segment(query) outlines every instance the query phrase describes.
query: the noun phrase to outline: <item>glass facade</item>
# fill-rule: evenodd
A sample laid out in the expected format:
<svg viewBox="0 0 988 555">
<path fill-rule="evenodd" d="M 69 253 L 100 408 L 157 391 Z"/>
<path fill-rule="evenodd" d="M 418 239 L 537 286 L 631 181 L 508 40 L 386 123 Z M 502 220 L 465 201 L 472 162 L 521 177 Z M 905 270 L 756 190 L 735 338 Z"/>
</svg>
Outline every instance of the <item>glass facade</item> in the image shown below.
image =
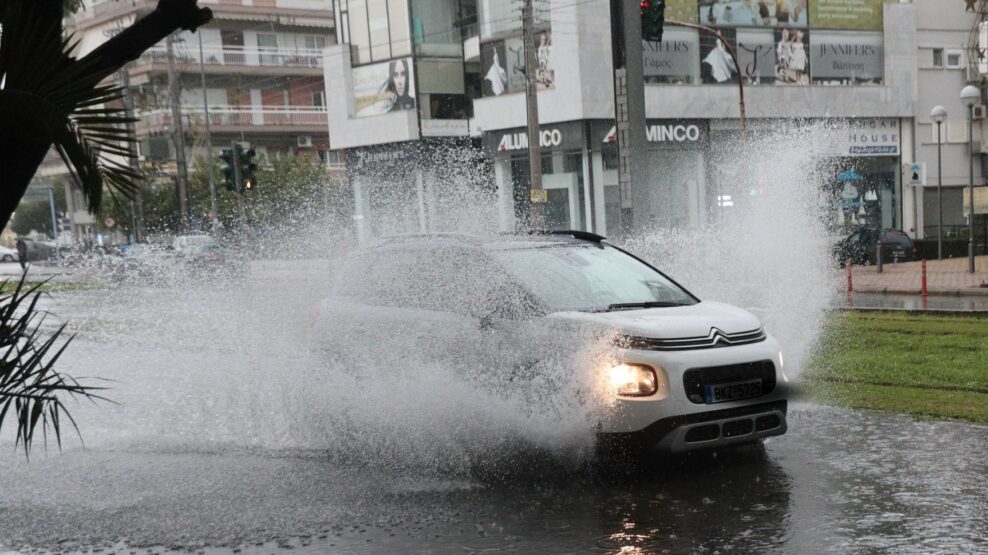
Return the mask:
<svg viewBox="0 0 988 555">
<path fill-rule="evenodd" d="M 686 29 L 667 27 L 663 41 L 643 45 L 646 82 L 658 84 L 734 84 L 739 76 L 748 85 L 780 85 L 784 86 L 881 84 L 884 80 L 883 0 L 782 0 L 772 1 L 732 0 L 666 0 L 667 18 L 691 21 L 715 28 L 725 39 Z M 737 64 L 731 54 L 732 49 L 737 56 Z"/>
<path fill-rule="evenodd" d="M 337 4 L 340 20 L 347 30 L 340 36 L 351 45 L 352 64 L 356 66 L 407 55 L 411 53 L 411 40 L 409 26 L 408 0 L 339 0 Z"/>
<path fill-rule="evenodd" d="M 840 232 L 849 232 L 855 226 L 862 226 L 885 229 L 901 227 L 900 167 L 898 157 L 877 156 L 873 157 L 844 157 L 824 161 L 833 169 L 834 177 L 830 184 L 829 193 L 833 208 L 831 215 L 831 227 Z"/>
</svg>

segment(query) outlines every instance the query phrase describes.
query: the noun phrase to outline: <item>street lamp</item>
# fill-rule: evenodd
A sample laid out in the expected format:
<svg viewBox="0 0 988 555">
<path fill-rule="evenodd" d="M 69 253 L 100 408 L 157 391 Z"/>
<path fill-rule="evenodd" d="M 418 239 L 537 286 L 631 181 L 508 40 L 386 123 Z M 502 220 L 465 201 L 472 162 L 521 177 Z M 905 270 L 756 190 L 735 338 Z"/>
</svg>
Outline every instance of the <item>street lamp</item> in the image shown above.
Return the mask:
<svg viewBox="0 0 988 555">
<path fill-rule="evenodd" d="M 972 85 L 967 85 L 962 90 L 959 97 L 968 109 L 969 137 L 970 161 L 969 165 L 970 189 L 970 208 L 968 217 L 969 229 L 969 272 L 974 274 L 975 270 L 974 245 L 974 180 L 973 173 L 974 159 L 973 136 L 973 107 L 979 102 L 981 97 L 980 90 L 976 87 Z"/>
<path fill-rule="evenodd" d="M 931 110 L 930 117 L 936 123 L 937 127 L 938 163 L 938 184 L 937 188 L 938 208 L 938 260 L 942 260 L 943 229 L 942 218 L 943 220 L 942 199 L 942 125 L 947 116 L 947 110 L 942 106 L 938 105 Z"/>
</svg>

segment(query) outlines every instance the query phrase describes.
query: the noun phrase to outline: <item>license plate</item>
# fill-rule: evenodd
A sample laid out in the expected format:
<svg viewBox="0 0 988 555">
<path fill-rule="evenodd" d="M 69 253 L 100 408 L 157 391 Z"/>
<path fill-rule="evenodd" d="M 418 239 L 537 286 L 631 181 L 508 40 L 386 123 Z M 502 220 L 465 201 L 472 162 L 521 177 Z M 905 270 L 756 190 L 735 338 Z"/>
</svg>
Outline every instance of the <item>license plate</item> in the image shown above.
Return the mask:
<svg viewBox="0 0 988 555">
<path fill-rule="evenodd" d="M 704 399 L 706 404 L 712 404 L 732 401 L 756 397 L 762 394 L 762 379 L 756 379 L 747 381 L 728 384 L 709 385 L 704 387 Z"/>
</svg>

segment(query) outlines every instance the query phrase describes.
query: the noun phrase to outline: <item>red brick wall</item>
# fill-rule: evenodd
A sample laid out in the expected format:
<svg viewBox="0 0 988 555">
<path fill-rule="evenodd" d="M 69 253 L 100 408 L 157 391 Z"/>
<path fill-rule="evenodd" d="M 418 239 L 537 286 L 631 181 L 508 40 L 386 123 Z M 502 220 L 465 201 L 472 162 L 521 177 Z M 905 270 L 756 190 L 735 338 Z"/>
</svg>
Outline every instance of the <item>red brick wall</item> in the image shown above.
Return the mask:
<svg viewBox="0 0 988 555">
<path fill-rule="evenodd" d="M 303 78 L 293 78 L 289 83 L 289 90 L 290 102 L 292 106 L 313 106 L 313 93 L 317 91 L 324 91 L 323 79 L 318 77 L 305 77 Z"/>
</svg>

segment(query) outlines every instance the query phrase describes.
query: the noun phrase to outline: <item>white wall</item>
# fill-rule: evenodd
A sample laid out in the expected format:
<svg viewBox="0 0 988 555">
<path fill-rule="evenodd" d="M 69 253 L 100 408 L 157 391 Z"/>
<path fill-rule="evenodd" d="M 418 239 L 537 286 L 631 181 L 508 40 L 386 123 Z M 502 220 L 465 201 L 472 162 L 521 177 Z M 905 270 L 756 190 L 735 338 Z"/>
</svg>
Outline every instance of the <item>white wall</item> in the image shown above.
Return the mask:
<svg viewBox="0 0 988 555">
<path fill-rule="evenodd" d="M 414 140 L 419 138 L 417 115 L 417 111 L 411 110 L 389 113 L 371 117 L 357 118 L 352 117 L 353 97 L 349 45 L 335 45 L 325 49 L 324 80 L 326 87 L 326 94 L 330 142 L 331 149 L 349 148 L 353 147 Z"/>
</svg>

